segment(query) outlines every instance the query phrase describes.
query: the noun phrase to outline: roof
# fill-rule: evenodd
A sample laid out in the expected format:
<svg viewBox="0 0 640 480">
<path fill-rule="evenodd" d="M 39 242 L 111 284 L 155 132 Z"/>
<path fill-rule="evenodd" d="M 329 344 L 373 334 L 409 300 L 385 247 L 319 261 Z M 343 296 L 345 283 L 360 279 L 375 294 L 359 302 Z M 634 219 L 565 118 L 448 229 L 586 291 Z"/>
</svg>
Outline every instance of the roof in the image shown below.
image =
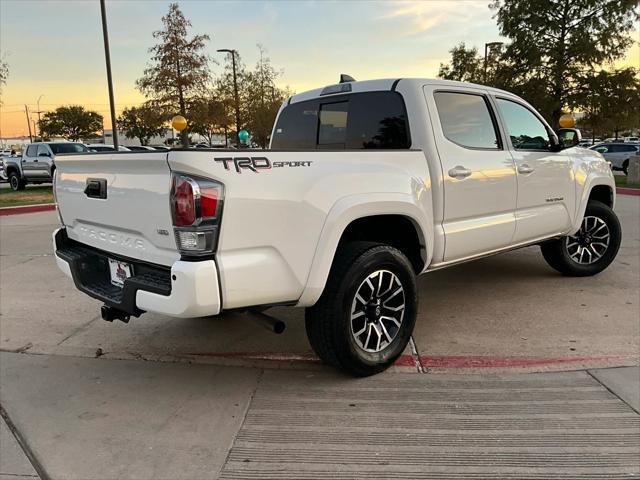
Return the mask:
<svg viewBox="0 0 640 480">
<path fill-rule="evenodd" d="M 472 87 L 479 88 L 490 91 L 494 93 L 509 94 L 509 92 L 487 86 L 466 82 L 439 79 L 421 78 L 389 78 L 385 79 L 377 79 L 360 81 L 348 82 L 351 86 L 350 93 L 373 91 L 385 91 L 392 90 L 400 81 L 404 84 L 408 82 L 421 86 L 425 84 L 438 85 L 445 87 Z M 292 96 L 289 103 L 295 103 L 319 97 L 324 89 L 337 84 L 333 84 L 296 94 Z M 337 95 L 342 92 L 336 92 Z"/>
</svg>

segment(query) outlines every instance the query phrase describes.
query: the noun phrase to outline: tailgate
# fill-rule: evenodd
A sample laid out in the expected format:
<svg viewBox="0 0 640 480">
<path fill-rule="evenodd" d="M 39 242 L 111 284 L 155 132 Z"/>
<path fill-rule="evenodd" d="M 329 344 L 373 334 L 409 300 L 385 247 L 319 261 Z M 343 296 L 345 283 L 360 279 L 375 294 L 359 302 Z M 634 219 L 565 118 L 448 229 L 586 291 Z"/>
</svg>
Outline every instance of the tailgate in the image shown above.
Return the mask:
<svg viewBox="0 0 640 480">
<path fill-rule="evenodd" d="M 166 152 L 98 153 L 78 155 L 58 155 L 56 159 L 57 173 L 55 192 L 59 210 L 69 238 L 94 247 L 126 257 L 162 265 L 172 265 L 179 257 L 173 232 L 170 204 L 171 172 L 168 165 Z"/>
</svg>

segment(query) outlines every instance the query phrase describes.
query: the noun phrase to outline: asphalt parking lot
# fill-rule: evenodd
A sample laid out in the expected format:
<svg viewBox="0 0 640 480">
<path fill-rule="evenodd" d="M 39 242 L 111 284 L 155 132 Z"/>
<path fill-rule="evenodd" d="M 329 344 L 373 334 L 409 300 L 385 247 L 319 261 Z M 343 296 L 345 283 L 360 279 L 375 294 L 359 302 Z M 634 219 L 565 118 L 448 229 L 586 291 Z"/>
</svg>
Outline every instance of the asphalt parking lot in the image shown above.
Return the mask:
<svg viewBox="0 0 640 480">
<path fill-rule="evenodd" d="M 619 195 L 617 209 L 623 225 L 623 240 L 620 252 L 614 264 L 599 276 L 588 278 L 564 278 L 546 265 L 536 246 L 424 275 L 419 280 L 421 304 L 414 337 L 414 349 L 408 349 L 396 371 L 475 371 L 479 369 L 532 371 L 559 370 L 637 364 L 640 341 L 638 310 L 640 303 L 640 197 Z M 246 314 L 227 314 L 214 318 L 180 320 L 149 313 L 126 324 L 105 322 L 100 317 L 100 303 L 76 291 L 71 281 L 58 271 L 52 256 L 51 233 L 58 225 L 54 211 L 22 215 L 0 217 L 0 266 L 2 317 L 0 346 L 3 350 L 94 357 L 97 351 L 106 358 L 201 362 L 245 366 L 319 368 L 306 339 L 302 309 L 271 308 L 271 314 L 287 321 L 287 329 L 283 335 L 272 334 Z"/>
<path fill-rule="evenodd" d="M 0 480 L 20 478 L 67 479 L 223 478 L 227 479 L 430 478 L 624 478 L 640 474 L 640 372 L 637 367 L 640 347 L 640 197 L 619 196 L 617 209 L 625 233 L 618 258 L 609 269 L 594 278 L 563 278 L 547 266 L 535 246 L 420 277 L 421 307 L 412 345 L 391 372 L 367 379 L 348 379 L 317 362 L 307 343 L 300 310 L 272 309 L 270 313 L 288 321 L 283 335 L 272 334 L 246 314 L 226 314 L 215 318 L 178 320 L 148 313 L 128 324 L 103 322 L 99 314 L 99 303 L 77 292 L 70 281 L 56 269 L 49 235 L 58 226 L 55 212 L 0 217 L 0 414 Z"/>
</svg>

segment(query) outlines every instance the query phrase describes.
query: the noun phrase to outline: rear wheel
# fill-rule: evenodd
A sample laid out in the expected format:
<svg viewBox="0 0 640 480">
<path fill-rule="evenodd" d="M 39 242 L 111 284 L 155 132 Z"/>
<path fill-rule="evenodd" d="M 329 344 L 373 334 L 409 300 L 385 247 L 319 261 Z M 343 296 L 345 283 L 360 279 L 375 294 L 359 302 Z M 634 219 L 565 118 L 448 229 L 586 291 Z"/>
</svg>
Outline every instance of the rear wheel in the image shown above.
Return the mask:
<svg viewBox="0 0 640 480">
<path fill-rule="evenodd" d="M 550 241 L 541 245 L 542 254 L 549 265 L 564 275 L 571 276 L 589 276 L 597 274 L 609 266 L 616 257 L 621 241 L 621 228 L 618 218 L 611 208 L 599 201 L 590 201 L 587 206 L 580 230 L 573 235 Z"/>
<path fill-rule="evenodd" d="M 12 190 L 15 191 L 23 190 L 26 186 L 26 182 L 21 178 L 17 172 L 13 171 L 9 174 L 9 183 Z"/>
<path fill-rule="evenodd" d="M 307 334 L 312 347 L 319 357 L 327 363 L 341 370 L 356 376 L 366 376 L 378 373 L 389 367 L 402 353 L 408 342 L 414 326 L 417 312 L 417 290 L 414 272 L 409 261 L 403 253 L 390 246 L 366 242 L 354 242 L 344 245 L 337 253 L 324 292 L 316 304 L 306 310 L 305 319 Z"/>
</svg>

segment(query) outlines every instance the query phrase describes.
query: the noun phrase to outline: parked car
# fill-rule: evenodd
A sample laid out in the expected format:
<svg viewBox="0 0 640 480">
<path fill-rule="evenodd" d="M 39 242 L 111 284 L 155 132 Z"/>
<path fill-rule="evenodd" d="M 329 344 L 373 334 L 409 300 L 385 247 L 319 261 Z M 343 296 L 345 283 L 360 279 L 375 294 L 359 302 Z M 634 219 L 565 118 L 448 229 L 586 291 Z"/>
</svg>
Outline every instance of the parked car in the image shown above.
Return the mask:
<svg viewBox="0 0 640 480">
<path fill-rule="evenodd" d="M 52 182 L 56 167 L 55 158 L 58 154 L 71 153 L 86 153 L 90 151 L 86 146 L 80 143 L 70 142 L 36 142 L 28 145 L 24 148 L 21 156 L 9 157 L 4 157 L 4 167 L 12 190 L 16 191 L 24 189 L 28 183 L 38 184 Z"/>
<path fill-rule="evenodd" d="M 5 168 L 4 167 L 4 157 L 10 157 L 12 153 L 12 151 L 8 149 L 3 149 L 1 150 L 0 151 L 0 182 L 4 182 L 9 180 L 8 179 Z"/>
<path fill-rule="evenodd" d="M 279 108 L 269 150 L 218 151 L 187 149 L 145 156 L 145 162 L 130 161 L 142 154 L 134 152 L 113 157 L 99 154 L 61 157 L 55 188 L 63 225 L 54 234 L 56 263 L 81 291 L 103 302 L 102 318 L 127 320 L 149 311 L 176 317 L 203 317 L 237 309 L 260 311 L 279 304 L 306 308 L 305 323 L 310 344 L 323 361 L 354 375 L 371 375 L 391 366 L 407 346 L 417 315 L 417 275 L 516 248 L 539 244 L 548 265 L 567 276 L 591 276 L 603 270 L 615 259 L 621 240 L 620 224 L 614 212 L 615 182 L 608 164 L 598 152 L 570 146 L 580 140 L 579 130 L 563 129 L 556 134 L 530 104 L 510 93 L 484 86 L 442 80 L 390 79 L 336 84 L 292 96 Z M 464 308 L 464 292 L 460 292 L 459 308 Z"/>
<path fill-rule="evenodd" d="M 87 146 L 90 150 L 94 152 L 98 152 L 115 151 L 115 149 L 114 145 L 104 144 L 88 144 Z M 127 152 L 131 151 L 130 148 L 123 146 L 119 145 L 118 147 L 118 151 L 123 152 Z"/>
<path fill-rule="evenodd" d="M 613 170 L 619 170 L 623 171 L 625 175 L 628 173 L 628 167 L 630 159 L 633 155 L 638 155 L 640 151 L 640 147 L 636 144 L 629 142 L 624 143 L 602 143 L 591 147 L 591 149 L 603 155 L 606 160 L 610 162 Z"/>
<path fill-rule="evenodd" d="M 156 151 L 155 149 L 149 146 L 136 146 L 128 145 L 126 148 L 131 151 Z"/>
</svg>

